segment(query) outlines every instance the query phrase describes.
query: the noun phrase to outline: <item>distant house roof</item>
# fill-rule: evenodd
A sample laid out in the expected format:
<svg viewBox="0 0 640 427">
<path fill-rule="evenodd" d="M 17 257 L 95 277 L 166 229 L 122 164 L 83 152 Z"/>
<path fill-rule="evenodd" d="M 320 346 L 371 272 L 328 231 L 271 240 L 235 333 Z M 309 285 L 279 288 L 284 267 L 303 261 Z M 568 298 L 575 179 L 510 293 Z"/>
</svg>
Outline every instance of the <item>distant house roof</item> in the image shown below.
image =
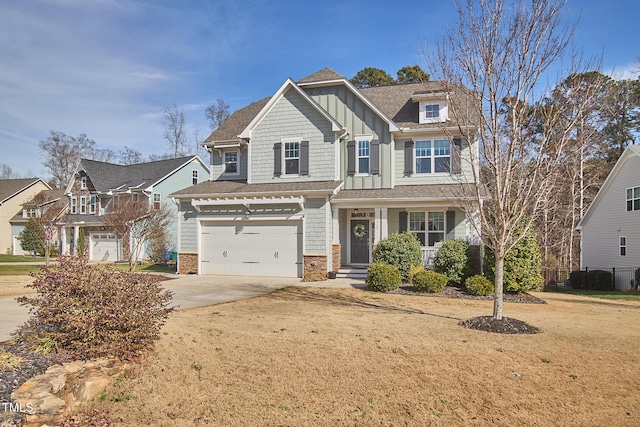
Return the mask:
<svg viewBox="0 0 640 427">
<path fill-rule="evenodd" d="M 48 204 L 47 211 L 52 209 L 56 217 L 68 206 L 68 199 L 64 195 L 64 190 L 60 189 L 53 189 L 51 190 L 43 190 L 31 200 L 23 204 L 23 208 L 19 211 L 14 216 L 10 221 L 11 223 L 22 222 L 27 222 L 29 218 L 24 218 L 22 212 L 24 208 L 35 207 L 39 207 L 34 205 L 34 200 L 38 200 L 37 202 L 40 207 Z"/>
<path fill-rule="evenodd" d="M 24 179 L 10 179 L 0 180 L 0 205 L 15 195 L 29 187 L 34 186 L 37 182 L 41 182 L 49 188 L 51 187 L 40 178 L 28 178 Z"/>
<path fill-rule="evenodd" d="M 319 82 L 320 81 L 329 81 L 342 79 L 346 79 L 345 77 L 336 72 L 332 68 L 326 67 L 321 70 L 310 75 L 302 79 L 298 80 L 299 84 Z"/>
<path fill-rule="evenodd" d="M 84 170 L 89 177 L 97 192 L 105 193 L 112 191 L 123 191 L 140 189 L 144 189 L 155 184 L 172 172 L 189 162 L 197 156 L 182 157 L 129 165 L 121 165 L 86 159 L 81 159 L 78 170 Z"/>
</svg>

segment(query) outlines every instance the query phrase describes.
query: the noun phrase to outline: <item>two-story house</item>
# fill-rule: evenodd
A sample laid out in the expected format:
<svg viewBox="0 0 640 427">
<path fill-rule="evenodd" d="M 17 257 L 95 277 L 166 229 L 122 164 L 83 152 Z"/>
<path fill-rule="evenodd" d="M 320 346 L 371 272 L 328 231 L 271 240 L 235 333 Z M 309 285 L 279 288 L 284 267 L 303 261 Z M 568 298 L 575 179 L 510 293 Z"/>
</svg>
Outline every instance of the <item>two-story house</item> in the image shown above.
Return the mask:
<svg viewBox="0 0 640 427">
<path fill-rule="evenodd" d="M 35 218 L 41 221 L 41 224 L 46 227 L 52 227 L 52 233 L 50 242 L 52 248 L 60 250 L 59 228 L 56 224 L 66 213 L 68 207 L 68 203 L 67 199 L 64 195 L 64 190 L 58 189 L 53 189 L 49 190 L 43 190 L 31 199 L 23 204 L 22 209 L 10 220 L 13 243 L 13 247 L 12 251 L 13 255 L 26 255 L 30 253 L 22 248 L 20 235 L 31 218 Z"/>
<path fill-rule="evenodd" d="M 449 113 L 450 96 L 468 97 L 469 102 L 475 101 L 463 87 L 454 95 L 439 82 L 431 82 L 359 89 L 333 70 L 326 68 L 296 82 L 288 78 L 274 94 L 233 113 L 204 143 L 210 154 L 211 180 L 172 194 L 179 202 L 179 273 L 255 275 L 300 277 L 311 272 L 325 274 L 347 267 L 365 268 L 370 264 L 376 244 L 391 233 L 409 230 L 422 242 L 424 263 L 428 265 L 435 250 L 446 239 L 466 239 L 476 243 L 477 237 L 469 214 L 460 208 L 461 172 L 470 165 L 469 143 L 462 138 L 458 124 Z"/>
<path fill-rule="evenodd" d="M 17 212 L 22 211 L 22 205 L 32 199 L 35 195 L 44 190 L 50 190 L 51 188 L 46 182 L 39 178 L 26 178 L 24 179 L 12 179 L 0 180 L 0 250 L 3 253 L 13 253 L 14 244 L 16 243 L 12 236 L 12 231 L 11 220 Z"/>
<path fill-rule="evenodd" d="M 636 269 L 640 267 L 640 145 L 629 145 L 618 160 L 579 223 L 577 228 L 581 230 L 582 248 L 582 269 L 594 270 L 601 269 L 618 269 L 618 274 L 614 276 L 616 289 L 628 289 L 636 286 L 634 274 Z"/>
<path fill-rule="evenodd" d="M 115 200 L 120 197 L 135 197 L 147 200 L 151 207 L 158 207 L 163 204 L 173 212 L 172 217 L 177 215 L 177 207 L 168 194 L 208 179 L 210 175 L 208 167 L 197 155 L 129 165 L 121 165 L 83 159 L 77 165 L 73 179 L 67 186 L 65 193 L 69 200 L 69 212 L 62 224 L 62 253 L 66 254 L 74 252 L 81 229 L 86 239 L 89 259 L 97 261 L 115 261 L 123 259 L 126 249 L 131 248 L 131 242 L 123 242 L 105 225 L 103 216 L 111 212 Z M 170 250 L 175 251 L 178 245 L 177 224 L 174 220 L 167 231 Z M 145 258 L 147 254 L 139 253 L 136 258 Z"/>
</svg>

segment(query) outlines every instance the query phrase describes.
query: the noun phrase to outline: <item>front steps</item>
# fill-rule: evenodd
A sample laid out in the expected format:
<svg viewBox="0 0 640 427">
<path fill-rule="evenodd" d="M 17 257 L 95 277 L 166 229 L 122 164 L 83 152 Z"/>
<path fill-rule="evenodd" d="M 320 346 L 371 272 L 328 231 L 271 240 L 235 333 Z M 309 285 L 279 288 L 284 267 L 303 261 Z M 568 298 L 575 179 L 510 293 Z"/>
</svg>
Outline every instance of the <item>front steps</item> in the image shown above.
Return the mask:
<svg viewBox="0 0 640 427">
<path fill-rule="evenodd" d="M 358 267 L 344 266 L 337 271 L 336 278 L 358 279 L 362 280 L 366 279 L 367 273 L 367 268 L 363 267 Z"/>
</svg>

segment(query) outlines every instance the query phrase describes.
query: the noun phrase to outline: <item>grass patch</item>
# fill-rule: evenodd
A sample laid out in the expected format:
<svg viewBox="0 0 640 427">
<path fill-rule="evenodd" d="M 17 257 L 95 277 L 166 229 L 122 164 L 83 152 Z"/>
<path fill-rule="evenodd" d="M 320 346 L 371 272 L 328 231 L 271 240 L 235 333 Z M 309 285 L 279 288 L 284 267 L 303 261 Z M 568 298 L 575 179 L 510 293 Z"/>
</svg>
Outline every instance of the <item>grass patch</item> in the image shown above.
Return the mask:
<svg viewBox="0 0 640 427">
<path fill-rule="evenodd" d="M 41 262 L 45 261 L 43 257 L 35 257 L 17 256 L 4 254 L 0 254 L 0 262 Z"/>
<path fill-rule="evenodd" d="M 0 265 L 0 276 L 19 276 L 28 275 L 32 272 L 38 272 L 42 266 L 34 265 Z"/>
<path fill-rule="evenodd" d="M 142 265 L 136 265 L 135 270 L 136 272 L 151 273 L 175 273 L 176 271 L 175 265 L 155 264 L 144 264 Z M 129 267 L 128 263 L 118 263 L 114 264 L 109 264 L 119 270 L 128 271 Z"/>
<path fill-rule="evenodd" d="M 638 301 L 640 301 L 640 292 L 636 291 L 609 291 L 587 290 L 569 290 L 563 289 L 558 292 L 574 295 L 596 298 L 611 300 Z"/>
<path fill-rule="evenodd" d="M 24 360 L 19 356 L 18 356 L 6 351 L 0 350 L 0 371 L 9 369 L 13 369 L 20 366 Z"/>
</svg>

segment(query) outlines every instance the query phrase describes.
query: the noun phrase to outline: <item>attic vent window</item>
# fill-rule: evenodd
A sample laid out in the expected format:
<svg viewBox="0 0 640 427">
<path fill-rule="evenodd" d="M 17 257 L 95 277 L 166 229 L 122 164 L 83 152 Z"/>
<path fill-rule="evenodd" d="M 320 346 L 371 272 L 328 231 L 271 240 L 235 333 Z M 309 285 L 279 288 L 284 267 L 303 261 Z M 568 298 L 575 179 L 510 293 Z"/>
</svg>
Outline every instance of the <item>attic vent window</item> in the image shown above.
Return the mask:
<svg viewBox="0 0 640 427">
<path fill-rule="evenodd" d="M 86 189 L 87 187 L 87 178 L 84 176 L 82 176 L 80 182 L 80 188 L 82 189 Z"/>
<path fill-rule="evenodd" d="M 421 101 L 419 105 L 419 124 L 435 123 L 444 122 L 448 119 L 448 103 L 444 100 L 439 100 L 435 103 L 434 100 L 428 100 L 426 101 Z"/>
<path fill-rule="evenodd" d="M 438 118 L 439 116 L 439 111 L 440 109 L 439 104 L 429 104 L 425 105 L 425 118 Z"/>
</svg>

